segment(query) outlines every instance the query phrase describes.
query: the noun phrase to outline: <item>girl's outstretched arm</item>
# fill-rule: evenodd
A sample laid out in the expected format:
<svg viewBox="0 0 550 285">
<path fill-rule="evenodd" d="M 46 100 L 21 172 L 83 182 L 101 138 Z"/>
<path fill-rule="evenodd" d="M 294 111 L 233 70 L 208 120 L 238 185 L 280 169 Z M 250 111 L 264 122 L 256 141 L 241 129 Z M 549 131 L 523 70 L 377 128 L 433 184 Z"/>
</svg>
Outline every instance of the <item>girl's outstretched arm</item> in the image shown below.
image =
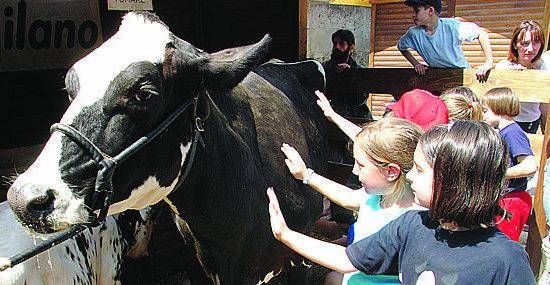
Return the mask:
<svg viewBox="0 0 550 285">
<path fill-rule="evenodd" d="M 317 103 L 324 113 L 328 120 L 336 124 L 350 139 L 354 141 L 357 134 L 361 131 L 361 127 L 358 126 L 336 113 L 332 108 L 329 101 L 322 92 L 318 90 L 314 92 L 318 98 Z"/>
<path fill-rule="evenodd" d="M 272 231 L 276 239 L 282 242 L 290 248 L 306 258 L 325 267 L 335 270 L 342 273 L 357 271 L 357 269 L 353 266 L 346 253 L 344 247 L 334 244 L 318 240 L 294 231 L 288 228 L 285 221 L 279 206 L 277 198 L 272 188 L 267 188 L 267 194 L 269 198 L 269 212 Z"/>
<path fill-rule="evenodd" d="M 295 178 L 301 180 L 308 179 L 307 184 L 330 200 L 347 209 L 352 210 L 358 210 L 362 201 L 364 201 L 365 195 L 364 190 L 354 190 L 315 173 L 310 169 L 307 168 L 299 153 L 291 146 L 285 143 L 284 142 L 281 148 L 286 157 L 285 162 L 289 170 Z"/>
<path fill-rule="evenodd" d="M 522 155 L 516 157 L 519 163 L 514 166 L 507 169 L 506 174 L 506 178 L 509 179 L 527 177 L 534 175 L 538 169 L 538 166 L 535 157 L 532 155 Z"/>
</svg>

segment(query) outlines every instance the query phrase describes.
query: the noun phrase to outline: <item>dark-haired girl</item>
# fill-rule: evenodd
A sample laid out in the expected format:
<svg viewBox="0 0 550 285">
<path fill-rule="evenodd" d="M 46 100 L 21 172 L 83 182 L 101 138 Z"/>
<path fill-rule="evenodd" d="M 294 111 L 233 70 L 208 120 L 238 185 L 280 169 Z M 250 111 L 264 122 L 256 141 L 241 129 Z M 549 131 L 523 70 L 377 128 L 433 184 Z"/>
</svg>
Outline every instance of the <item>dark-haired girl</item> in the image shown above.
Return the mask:
<svg viewBox="0 0 550 285">
<path fill-rule="evenodd" d="M 378 232 L 346 248 L 314 239 L 291 230 L 286 225 L 273 190 L 269 189 L 271 224 L 274 236 L 292 249 L 309 259 L 326 267 L 342 272 L 360 270 L 368 274 L 384 272 L 391 266 L 393 258 L 398 257 L 399 273 L 402 284 L 535 284 L 526 253 L 518 243 L 512 241 L 498 230 L 493 223 L 496 216 L 503 214 L 498 201 L 505 186 L 504 177 L 509 162 L 507 151 L 501 138 L 491 127 L 484 123 L 469 121 L 458 121 L 449 126 L 436 127 L 423 135 L 414 155 L 414 167 L 407 175 L 417 203 L 430 211 L 410 211 L 387 225 Z"/>
</svg>

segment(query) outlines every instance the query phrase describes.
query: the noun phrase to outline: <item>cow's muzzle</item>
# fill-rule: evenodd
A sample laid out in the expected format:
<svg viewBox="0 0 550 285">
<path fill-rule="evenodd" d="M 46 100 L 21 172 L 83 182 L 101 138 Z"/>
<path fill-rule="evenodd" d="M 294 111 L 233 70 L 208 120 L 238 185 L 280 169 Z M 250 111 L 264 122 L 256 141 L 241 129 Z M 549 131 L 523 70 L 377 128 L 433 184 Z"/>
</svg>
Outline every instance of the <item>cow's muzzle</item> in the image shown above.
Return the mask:
<svg viewBox="0 0 550 285">
<path fill-rule="evenodd" d="M 49 233 L 53 232 L 52 227 L 48 219 L 48 217 L 54 210 L 55 195 L 53 190 L 44 188 L 34 184 L 25 184 L 15 188 L 16 187 L 11 187 L 8 192 L 8 200 L 11 208 L 24 225 L 37 232 L 44 233 Z"/>
</svg>

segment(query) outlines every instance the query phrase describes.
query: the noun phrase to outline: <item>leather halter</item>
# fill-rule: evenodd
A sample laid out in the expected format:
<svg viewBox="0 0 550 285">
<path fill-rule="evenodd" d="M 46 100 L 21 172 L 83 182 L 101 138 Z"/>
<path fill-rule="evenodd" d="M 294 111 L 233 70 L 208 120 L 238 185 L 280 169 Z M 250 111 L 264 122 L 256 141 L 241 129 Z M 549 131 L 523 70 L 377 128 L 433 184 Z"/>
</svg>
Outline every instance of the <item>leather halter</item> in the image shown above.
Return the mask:
<svg viewBox="0 0 550 285">
<path fill-rule="evenodd" d="M 184 171 L 174 189 L 176 189 L 185 181 L 193 163 L 196 151 L 196 146 L 199 140 L 204 147 L 201 134 L 204 130 L 202 123 L 204 121 L 198 115 L 198 101 L 201 93 L 204 93 L 208 100 L 212 100 L 205 89 L 197 94 L 195 98 L 187 100 L 182 104 L 167 118 L 155 129 L 148 134 L 140 138 L 117 155 L 113 157 L 110 157 L 88 138 L 83 134 L 72 126 L 60 123 L 53 124 L 49 130 L 53 133 L 57 131 L 62 133 L 74 142 L 91 156 L 94 164 L 99 168 L 95 184 L 95 188 L 90 200 L 90 204 L 85 205 L 91 210 L 91 217 L 90 226 L 96 226 L 104 221 L 110 205 L 113 192 L 112 177 L 117 166 L 136 153 L 162 133 L 185 111 L 190 107 L 193 106 L 194 135 L 192 139 L 189 159 Z M 97 210 L 99 210 L 99 215 L 95 215 Z"/>
<path fill-rule="evenodd" d="M 69 125 L 58 123 L 53 124 L 50 129 L 51 133 L 58 132 L 62 133 L 74 142 L 91 156 L 92 160 L 84 164 L 87 166 L 91 164 L 99 168 L 95 184 L 95 188 L 90 200 L 92 204 L 86 205 L 90 210 L 91 220 L 85 224 L 77 224 L 62 232 L 54 234 L 50 239 L 38 244 L 33 248 L 12 256 L 7 259 L 0 260 L 0 272 L 12 267 L 64 241 L 77 235 L 90 227 L 94 227 L 103 223 L 106 217 L 110 205 L 113 192 L 112 178 L 117 166 L 128 158 L 136 153 L 163 132 L 185 111 L 193 105 L 193 120 L 192 127 L 194 131 L 193 139 L 191 144 L 190 155 L 184 171 L 173 190 L 179 188 L 186 179 L 191 169 L 195 156 L 197 145 L 199 141 L 204 148 L 204 144 L 201 133 L 204 132 L 203 123 L 210 114 L 210 105 L 213 101 L 204 87 L 194 98 L 185 101 L 161 123 L 158 127 L 148 134 L 140 138 L 117 155 L 113 157 L 110 157 L 88 138 L 78 130 Z M 198 115 L 198 101 L 201 94 L 204 94 L 208 110 L 204 119 Z M 94 212 L 99 211 L 99 216 Z"/>
</svg>

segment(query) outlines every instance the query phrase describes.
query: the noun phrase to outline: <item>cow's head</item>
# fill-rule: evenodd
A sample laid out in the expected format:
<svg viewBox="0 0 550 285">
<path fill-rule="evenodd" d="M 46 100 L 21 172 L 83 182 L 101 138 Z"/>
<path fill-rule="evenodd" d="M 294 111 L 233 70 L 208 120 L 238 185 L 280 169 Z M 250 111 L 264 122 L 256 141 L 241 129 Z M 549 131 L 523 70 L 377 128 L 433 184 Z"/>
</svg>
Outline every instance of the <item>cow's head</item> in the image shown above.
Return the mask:
<svg viewBox="0 0 550 285">
<path fill-rule="evenodd" d="M 95 144 L 107 155 L 115 156 L 139 138 L 153 130 L 183 102 L 194 97 L 205 88 L 229 89 L 238 84 L 266 53 L 269 37 L 254 45 L 225 50 L 214 54 L 209 54 L 174 36 L 155 15 L 147 13 L 129 13 L 124 18 L 118 32 L 97 49 L 76 63 L 68 72 L 66 78 L 66 89 L 72 102 L 60 122 L 74 127 Z M 74 224 L 88 222 L 90 214 L 86 201 L 93 190 L 98 168 L 88 163 L 91 157 L 64 134 L 55 131 L 50 137 L 41 154 L 28 170 L 18 177 L 8 192 L 9 203 L 23 224 L 35 231 L 44 233 L 62 230 Z M 165 133 L 117 168 L 114 178 L 114 194 L 109 213 L 113 214 L 128 209 L 140 209 L 156 203 L 170 193 L 178 182 L 192 141 L 191 114 L 184 113 Z"/>
</svg>

